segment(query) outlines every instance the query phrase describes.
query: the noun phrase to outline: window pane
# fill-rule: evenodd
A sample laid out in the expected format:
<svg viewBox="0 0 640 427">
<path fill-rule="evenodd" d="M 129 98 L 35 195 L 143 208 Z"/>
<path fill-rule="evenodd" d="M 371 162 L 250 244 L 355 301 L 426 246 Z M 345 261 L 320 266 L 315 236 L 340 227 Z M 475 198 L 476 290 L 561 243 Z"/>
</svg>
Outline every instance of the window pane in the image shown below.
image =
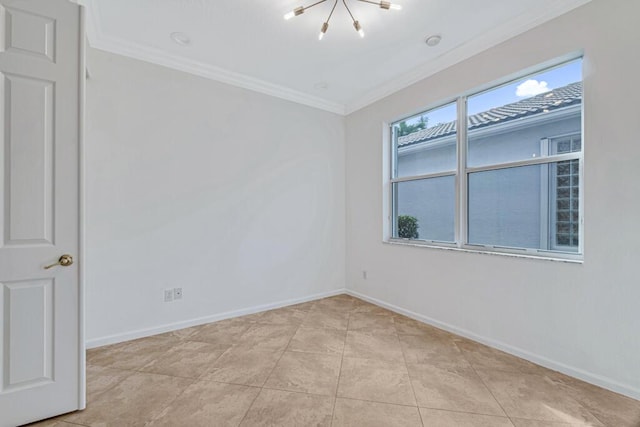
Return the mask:
<svg viewBox="0 0 640 427">
<path fill-rule="evenodd" d="M 468 231 L 468 243 L 506 247 L 551 250 L 566 252 L 577 252 L 579 241 L 579 160 L 569 161 L 473 173 L 469 174 Z"/>
<path fill-rule="evenodd" d="M 551 239 L 551 249 L 565 251 L 577 251 L 579 240 L 579 160 L 570 160 L 549 165 L 550 171 L 550 190 L 556 199 L 550 199 Z"/>
<path fill-rule="evenodd" d="M 556 135 L 579 134 L 581 130 L 582 90 L 581 59 L 564 65 L 491 90 L 468 98 L 468 167 L 475 167 L 524 160 L 556 154 L 580 151 L 581 147 L 579 140 L 562 141 L 555 152 L 548 144 L 547 139 Z"/>
<path fill-rule="evenodd" d="M 581 136 L 578 132 L 577 134 L 573 134 L 567 135 L 560 137 L 551 138 L 549 142 L 551 154 L 564 154 L 574 152 L 580 152 L 582 148 L 581 140 Z"/>
<path fill-rule="evenodd" d="M 442 177 L 395 183 L 393 187 L 396 210 L 394 237 L 403 238 L 449 242 L 454 242 L 455 212 L 455 176 Z"/>
<path fill-rule="evenodd" d="M 450 104 L 443 107 L 431 110 L 394 124 L 394 146 L 396 162 L 394 177 L 404 177 L 451 171 L 456 170 L 456 104 Z"/>
</svg>

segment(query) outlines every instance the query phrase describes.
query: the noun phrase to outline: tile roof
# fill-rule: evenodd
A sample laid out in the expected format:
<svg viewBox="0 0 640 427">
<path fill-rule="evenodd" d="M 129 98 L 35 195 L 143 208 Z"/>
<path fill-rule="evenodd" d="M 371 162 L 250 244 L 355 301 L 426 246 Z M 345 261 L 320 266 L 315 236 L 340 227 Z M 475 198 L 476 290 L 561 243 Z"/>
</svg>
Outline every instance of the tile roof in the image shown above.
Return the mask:
<svg viewBox="0 0 640 427">
<path fill-rule="evenodd" d="M 581 103 L 582 99 L 582 82 L 576 82 L 535 96 L 469 116 L 469 130 L 477 129 L 546 112 Z M 414 144 L 454 134 L 456 130 L 456 121 L 444 123 L 403 136 L 398 138 L 398 146 L 404 146 Z"/>
</svg>

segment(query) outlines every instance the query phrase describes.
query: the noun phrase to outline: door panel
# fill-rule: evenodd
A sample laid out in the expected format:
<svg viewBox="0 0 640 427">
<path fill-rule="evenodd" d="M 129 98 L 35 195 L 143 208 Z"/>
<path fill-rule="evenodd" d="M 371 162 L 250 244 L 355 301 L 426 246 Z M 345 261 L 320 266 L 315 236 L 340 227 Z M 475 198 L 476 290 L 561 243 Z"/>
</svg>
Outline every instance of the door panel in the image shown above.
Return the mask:
<svg viewBox="0 0 640 427">
<path fill-rule="evenodd" d="M 0 134 L 0 323 L 0 427 L 19 425 L 79 409 L 84 401 L 82 381 L 84 377 L 79 270 L 79 130 L 81 109 L 80 86 L 82 55 L 80 7 L 66 0 L 0 0 L 0 120 L 3 128 Z M 63 254 L 73 255 L 74 263 L 67 266 L 54 265 Z"/>
<path fill-rule="evenodd" d="M 3 292 L 4 306 L 9 308 L 3 312 L 3 320 L 8 340 L 9 351 L 4 360 L 3 372 L 7 375 L 3 378 L 1 391 L 8 391 L 16 388 L 36 385 L 53 380 L 53 280 L 49 279 L 4 283 Z M 43 307 L 43 309 L 34 311 L 34 307 Z"/>
<path fill-rule="evenodd" d="M 52 209 L 53 187 L 53 138 L 54 82 L 5 74 L 4 79 L 5 101 L 5 160 L 6 172 L 5 217 L 6 245 L 53 244 L 53 213 Z"/>
<path fill-rule="evenodd" d="M 43 57 L 53 62 L 54 61 L 55 41 L 55 20 L 50 18 L 30 13 L 26 11 L 7 7 L 5 9 L 6 35 L 6 49 L 14 50 L 18 53 L 30 54 Z"/>
</svg>

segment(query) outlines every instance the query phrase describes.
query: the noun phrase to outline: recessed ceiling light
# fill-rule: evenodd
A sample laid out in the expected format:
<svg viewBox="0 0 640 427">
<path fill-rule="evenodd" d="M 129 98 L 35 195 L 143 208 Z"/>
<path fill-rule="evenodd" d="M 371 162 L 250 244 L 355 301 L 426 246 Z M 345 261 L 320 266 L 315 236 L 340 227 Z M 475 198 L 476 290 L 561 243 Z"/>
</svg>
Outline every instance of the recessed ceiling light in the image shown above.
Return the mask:
<svg viewBox="0 0 640 427">
<path fill-rule="evenodd" d="M 170 38 L 177 44 L 181 46 L 187 46 L 191 44 L 191 40 L 189 36 L 186 34 L 182 32 L 174 32 L 170 34 Z"/>
<path fill-rule="evenodd" d="M 426 40 L 426 44 L 431 47 L 435 47 L 436 46 L 441 42 L 442 38 L 440 35 L 435 35 L 428 37 Z"/>
</svg>

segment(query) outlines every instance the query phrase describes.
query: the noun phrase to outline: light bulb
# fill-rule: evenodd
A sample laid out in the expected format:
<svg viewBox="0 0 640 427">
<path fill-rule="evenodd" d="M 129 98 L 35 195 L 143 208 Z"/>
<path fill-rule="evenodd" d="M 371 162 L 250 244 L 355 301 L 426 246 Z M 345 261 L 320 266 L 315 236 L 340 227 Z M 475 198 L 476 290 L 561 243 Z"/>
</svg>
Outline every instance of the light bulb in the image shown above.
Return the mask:
<svg viewBox="0 0 640 427">
<path fill-rule="evenodd" d="M 354 21 L 353 25 L 356 30 L 360 36 L 360 37 L 364 37 L 364 32 L 359 22 L 360 21 Z"/>
<path fill-rule="evenodd" d="M 287 20 L 288 20 L 296 16 L 298 16 L 304 13 L 305 8 L 301 6 L 296 8 L 292 11 L 284 15 L 284 19 Z"/>
<path fill-rule="evenodd" d="M 328 26 L 328 22 L 324 22 L 322 26 L 319 35 L 319 40 L 322 40 L 324 36 L 327 31 L 329 24 Z"/>
<path fill-rule="evenodd" d="M 397 4 L 393 4 L 388 1 L 384 1 L 384 0 L 379 3 L 379 4 L 382 9 L 386 9 L 387 10 L 391 9 L 396 10 L 401 10 L 402 8 L 402 6 Z"/>
</svg>

